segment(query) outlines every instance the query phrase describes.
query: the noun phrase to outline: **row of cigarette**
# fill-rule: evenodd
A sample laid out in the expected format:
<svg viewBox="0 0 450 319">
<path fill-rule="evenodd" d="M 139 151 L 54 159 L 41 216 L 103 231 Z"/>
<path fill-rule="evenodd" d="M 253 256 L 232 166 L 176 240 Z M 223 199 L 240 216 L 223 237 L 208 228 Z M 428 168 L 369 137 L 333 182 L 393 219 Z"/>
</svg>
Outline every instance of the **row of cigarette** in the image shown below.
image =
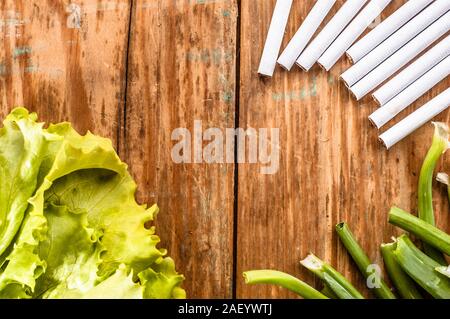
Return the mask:
<svg viewBox="0 0 450 319">
<path fill-rule="evenodd" d="M 450 0 L 410 0 L 358 41 L 358 39 L 368 27 L 382 12 L 392 0 L 347 0 L 316 37 L 312 38 L 337 0 L 318 0 L 282 53 L 279 55 L 283 37 L 292 5 L 293 0 L 277 0 L 261 60 L 258 73 L 265 76 L 272 76 L 277 62 L 288 71 L 296 64 L 305 71 L 309 71 L 316 62 L 328 72 L 345 53 L 353 65 L 340 76 L 354 97 L 359 100 L 379 87 L 372 95 L 380 107 L 368 119 L 379 129 L 398 114 L 450 74 L 450 35 L 445 36 L 450 29 Z M 450 87 L 439 95 L 381 135 L 380 139 L 388 149 L 450 106 Z M 378 87 L 421 54 L 421 56 L 383 85 Z M 423 54 L 425 50 L 442 37 L 444 38 Z"/>
</svg>

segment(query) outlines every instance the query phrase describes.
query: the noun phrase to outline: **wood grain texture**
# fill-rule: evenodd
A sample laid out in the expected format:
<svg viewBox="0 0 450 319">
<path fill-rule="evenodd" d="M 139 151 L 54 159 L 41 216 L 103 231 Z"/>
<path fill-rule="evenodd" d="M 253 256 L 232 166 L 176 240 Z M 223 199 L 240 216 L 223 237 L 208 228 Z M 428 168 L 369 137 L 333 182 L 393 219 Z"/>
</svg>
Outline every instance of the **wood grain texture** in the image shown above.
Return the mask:
<svg viewBox="0 0 450 319">
<path fill-rule="evenodd" d="M 155 0 L 148 2 L 139 0 L 133 2 L 132 25 L 130 43 L 126 116 L 122 134 L 121 155 L 130 165 L 130 169 L 140 185 L 139 199 L 149 203 L 158 202 L 161 211 L 156 224 L 164 246 L 168 248 L 170 256 L 175 259 L 178 270 L 186 276 L 185 287 L 190 298 L 227 298 L 232 296 L 233 240 L 234 164 L 175 164 L 171 157 L 171 151 L 176 142 L 171 140 L 172 130 L 185 127 L 193 134 L 194 120 L 202 120 L 203 130 L 212 127 L 222 129 L 234 126 L 234 109 L 237 4 L 231 0 L 215 1 Z"/>
<path fill-rule="evenodd" d="M 378 246 L 400 232 L 387 224 L 387 212 L 393 204 L 416 214 L 418 174 L 434 130 L 430 123 L 387 152 L 377 140 L 379 131 L 369 125 L 367 117 L 377 106 L 369 98 L 357 103 L 337 77 L 350 65 L 343 59 L 327 74 L 316 66 L 307 74 L 295 67 L 291 73 L 278 68 L 273 79 L 259 78 L 257 70 L 275 0 L 30 0 L 4 0 L 0 5 L 0 115 L 2 119 L 15 105 L 24 105 L 39 113 L 40 120 L 54 122 L 69 119 L 80 132 L 90 130 L 113 140 L 138 183 L 138 201 L 159 204 L 161 212 L 156 223 L 162 242 L 176 262 L 177 270 L 186 276 L 185 287 L 190 298 L 279 298 L 296 296 L 277 287 L 244 285 L 241 272 L 251 269 L 271 268 L 288 272 L 320 288 L 320 283 L 298 264 L 310 251 L 329 262 L 363 290 L 364 282 L 334 233 L 334 224 L 346 220 L 374 262 L 382 264 Z M 194 120 L 201 120 L 204 128 L 232 129 L 237 122 L 241 128 L 280 128 L 280 169 L 274 175 L 261 175 L 260 164 L 239 164 L 236 178 L 234 164 L 174 164 L 170 153 L 176 142 L 170 137 L 175 128 L 186 128 L 193 134 Z M 294 0 L 283 47 L 293 35 L 313 5 L 314 0 Z M 436 184 L 434 195 L 438 226 L 450 233 L 449 206 L 444 188 Z M 397 117 L 397 121 L 422 105 L 450 85 L 448 78 Z M 405 0 L 393 0 L 382 16 L 386 17 L 403 4 Z M 437 169 L 450 172 L 450 161 L 446 155 Z M 444 112 L 436 120 L 450 122 L 450 112 Z M 345 1 L 338 0 L 333 12 Z"/>
<path fill-rule="evenodd" d="M 82 134 L 89 130 L 117 141 L 119 109 L 123 108 L 124 100 L 126 49 L 129 20 L 129 3 L 125 0 L 116 1 L 106 6 L 104 1 L 96 0 L 77 1 L 77 5 L 71 5 L 69 1 L 34 1 L 5 0 L 0 5 L 0 17 L 1 21 L 0 40 L 2 44 L 0 50 L 0 94 L 2 105 L 1 111 L 3 117 L 12 107 L 22 105 L 34 111 L 38 111 L 41 120 L 55 122 L 69 119 Z"/>
<path fill-rule="evenodd" d="M 241 7 L 240 123 L 240 127 L 280 127 L 281 161 L 279 173 L 272 175 L 260 175 L 257 165 L 239 165 L 238 194 L 237 296 L 242 298 L 257 297 L 275 298 L 296 296 L 276 287 L 266 286 L 245 286 L 240 274 L 245 270 L 267 268 L 285 271 L 321 288 L 316 279 L 298 264 L 310 251 L 329 262 L 363 290 L 365 284 L 334 232 L 334 224 L 346 220 L 374 262 L 382 264 L 378 246 L 399 232 L 387 224 L 387 214 L 390 207 L 395 204 L 416 214 L 418 173 L 433 133 L 431 125 L 422 128 L 389 151 L 384 150 L 377 140 L 378 131 L 370 126 L 367 117 L 377 106 L 369 98 L 357 104 L 337 77 L 350 65 L 342 59 L 328 74 L 316 66 L 307 74 L 296 68 L 289 73 L 278 68 L 273 79 L 265 79 L 257 77 L 257 69 L 275 0 L 261 1 L 242 0 Z M 313 5 L 314 1 L 294 1 L 283 48 L 292 36 Z M 449 207 L 444 191 L 436 184 L 435 204 L 439 226 L 450 232 Z M 448 78 L 401 115 L 401 118 L 449 86 L 450 82 Z M 405 2 L 399 0 L 392 2 L 384 12 L 384 18 Z M 450 113 L 446 112 L 437 119 L 448 122 Z M 447 157 L 440 167 L 449 169 L 450 161 Z"/>
</svg>

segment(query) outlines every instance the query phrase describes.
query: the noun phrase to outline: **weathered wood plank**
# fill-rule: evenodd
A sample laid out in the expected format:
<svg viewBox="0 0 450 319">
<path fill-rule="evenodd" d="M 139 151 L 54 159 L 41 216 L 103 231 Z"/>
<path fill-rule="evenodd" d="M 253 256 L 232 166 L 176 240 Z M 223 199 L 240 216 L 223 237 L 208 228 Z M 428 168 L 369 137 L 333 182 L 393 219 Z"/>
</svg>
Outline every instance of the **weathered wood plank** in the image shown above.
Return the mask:
<svg viewBox="0 0 450 319">
<path fill-rule="evenodd" d="M 132 24 L 130 45 L 127 102 L 125 122 L 122 133 L 121 153 L 140 185 L 139 199 L 150 203 L 157 202 L 162 210 L 157 223 L 163 244 L 175 260 L 179 271 L 186 275 L 185 287 L 189 297 L 204 298 L 232 297 L 233 227 L 233 200 L 234 164 L 175 164 L 171 157 L 172 147 L 178 142 L 171 140 L 172 131 L 178 128 L 187 128 L 193 136 L 194 120 L 202 120 L 203 130 L 212 127 L 221 129 L 234 126 L 235 88 L 236 26 L 237 8 L 235 0 L 156 0 L 150 1 L 138 0 L 133 2 Z"/>
<path fill-rule="evenodd" d="M 65 120 L 71 121 L 77 129 L 83 132 L 90 130 L 117 141 L 119 109 L 123 107 L 125 80 L 125 62 L 130 6 L 127 0 L 122 0 L 106 2 L 98 0 L 86 0 L 70 4 L 71 1 L 33 1 L 7 0 L 0 3 L 0 81 L 1 113 L 2 117 L 14 106 L 23 105 L 34 111 L 38 111 L 41 120 L 55 122 Z"/>
<path fill-rule="evenodd" d="M 240 127 L 280 128 L 281 158 L 279 171 L 273 175 L 261 175 L 260 168 L 267 165 L 240 164 L 238 186 L 238 275 L 233 279 L 233 238 L 234 164 L 175 164 L 171 157 L 173 130 L 182 126 L 193 133 L 194 120 L 202 120 L 203 130 L 213 127 L 223 130 L 234 126 L 235 92 L 237 0 L 135 0 L 131 9 L 130 0 L 84 0 L 70 6 L 71 1 L 4 0 L 0 5 L 0 76 L 1 118 L 15 105 L 24 105 L 38 113 L 43 121 L 69 120 L 82 132 L 90 130 L 120 142 L 120 153 L 139 182 L 139 199 L 144 202 L 158 202 L 162 210 L 157 224 L 163 245 L 175 259 L 179 270 L 185 274 L 189 297 L 231 297 L 233 280 L 237 281 L 237 297 L 295 297 L 281 289 L 270 287 L 246 287 L 240 272 L 255 268 L 273 268 L 290 272 L 313 284 L 315 279 L 297 264 L 310 250 L 334 265 L 360 287 L 365 284 L 334 234 L 333 225 L 342 220 L 347 221 L 376 262 L 382 262 L 377 247 L 397 232 L 386 223 L 388 208 L 394 204 L 415 212 L 418 173 L 432 134 L 432 126 L 424 127 L 388 152 L 378 144 L 376 130 L 368 125 L 367 117 L 376 107 L 368 98 L 361 103 L 354 102 L 336 77 L 349 65 L 343 60 L 328 75 L 317 68 L 306 74 L 297 69 L 290 73 L 278 69 L 272 80 L 258 78 L 256 71 L 275 0 L 254 1 L 242 0 L 241 37 Z M 284 46 L 312 6 L 313 1 L 295 1 Z M 448 206 L 445 191 L 436 184 L 435 203 L 439 226 L 449 231 Z M 402 118 L 450 85 L 447 79 L 403 113 Z M 127 103 L 124 110 L 128 40 L 130 40 Z M 385 17 L 405 1 L 396 0 L 385 12 Z M 447 158 L 438 168 L 450 170 L 450 162 Z M 437 119 L 449 122 L 449 111 Z M 131 38 L 127 39 L 131 13 Z"/>
<path fill-rule="evenodd" d="M 260 175 L 259 165 L 239 165 L 237 289 L 237 297 L 295 297 L 284 290 L 266 286 L 246 286 L 241 277 L 241 272 L 250 269 L 270 268 L 286 271 L 314 284 L 314 278 L 306 271 L 300 268 L 299 261 L 311 251 L 331 263 L 363 290 L 364 282 L 334 233 L 334 225 L 342 220 L 348 222 L 363 246 L 377 264 L 382 262 L 379 252 L 379 244 L 390 240 L 391 236 L 396 234 L 396 230 L 387 224 L 387 213 L 390 206 L 394 204 L 416 213 L 417 182 L 420 166 L 430 142 L 433 130 L 431 126 L 424 127 L 388 152 L 377 141 L 377 130 L 369 125 L 367 117 L 377 106 L 368 99 L 360 103 L 354 101 L 342 83 L 336 79 L 348 65 L 343 59 L 328 74 L 316 67 L 309 73 L 302 72 L 297 68 L 289 73 L 278 68 L 273 79 L 262 79 L 257 76 L 258 64 L 275 0 L 259 1 L 242 0 L 240 127 L 271 127 L 280 128 L 281 157 L 279 173 L 272 175 Z M 313 0 L 294 2 L 284 45 L 290 39 L 312 6 Z M 438 215 L 438 225 L 444 229 L 450 230 L 447 199 L 442 189 L 436 186 L 435 205 Z M 404 113 L 410 112 L 450 85 L 448 78 Z M 405 2 L 399 0 L 392 3 L 384 13 L 384 18 Z M 449 113 L 445 112 L 438 120 L 449 121 Z M 441 166 L 450 168 L 448 156 Z"/>
</svg>

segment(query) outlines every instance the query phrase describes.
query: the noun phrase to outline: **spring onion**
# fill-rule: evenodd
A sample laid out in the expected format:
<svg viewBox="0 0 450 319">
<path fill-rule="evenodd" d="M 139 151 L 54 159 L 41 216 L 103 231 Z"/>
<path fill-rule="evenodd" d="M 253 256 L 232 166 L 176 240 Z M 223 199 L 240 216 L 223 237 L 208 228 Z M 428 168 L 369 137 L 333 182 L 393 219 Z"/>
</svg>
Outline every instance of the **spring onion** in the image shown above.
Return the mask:
<svg viewBox="0 0 450 319">
<path fill-rule="evenodd" d="M 339 299 L 339 297 L 334 293 L 335 292 L 330 289 L 332 288 L 330 288 L 326 285 L 324 285 L 323 290 L 322 288 L 321 293 L 325 295 L 327 297 L 331 299 Z"/>
<path fill-rule="evenodd" d="M 312 272 L 320 278 L 325 284 L 328 287 L 336 294 L 338 298 L 343 299 L 364 299 L 361 293 L 341 274 L 328 264 L 324 262 L 314 255 L 310 253 L 305 259 L 300 262 L 303 266 Z"/>
<path fill-rule="evenodd" d="M 445 267 L 447 266 L 442 266 L 436 267 L 436 269 L 435 270 L 447 277 L 450 278 L 450 264 L 449 266 Z"/>
<path fill-rule="evenodd" d="M 433 226 L 435 225 L 435 220 L 432 199 L 432 190 L 433 172 L 438 161 L 441 156 L 449 147 L 449 129 L 447 125 L 443 123 L 433 123 L 435 126 L 435 130 L 431 146 L 425 158 L 420 172 L 418 190 L 418 206 L 419 218 Z M 424 244 L 424 252 L 441 264 L 444 262 L 443 256 L 432 247 L 427 244 Z"/>
<path fill-rule="evenodd" d="M 415 284 L 413 280 L 403 271 L 401 267 L 398 263 L 394 254 L 394 252 L 397 246 L 395 241 L 394 243 L 382 244 L 381 247 L 381 251 L 383 258 L 386 270 L 390 278 L 397 290 L 399 295 L 405 299 L 422 299 L 421 295 L 417 289 Z"/>
<path fill-rule="evenodd" d="M 302 281 L 290 275 L 283 272 L 272 270 L 251 270 L 243 273 L 244 278 L 246 284 L 272 284 L 280 286 L 289 290 L 293 292 L 306 299 L 328 299 L 326 296 L 309 285 Z"/>
<path fill-rule="evenodd" d="M 340 223 L 336 225 L 336 230 L 339 237 L 349 253 L 352 257 L 358 267 L 360 271 L 366 279 L 373 274 L 367 270 L 374 264 L 372 263 L 367 255 L 355 239 L 347 224 L 345 223 Z M 373 288 L 374 292 L 378 298 L 385 299 L 395 299 L 395 296 L 390 289 L 386 283 L 380 278 L 379 287 Z"/>
<path fill-rule="evenodd" d="M 442 299 L 450 299 L 450 279 L 441 274 L 435 269 L 441 266 L 438 263 L 417 248 L 406 235 L 403 235 L 397 239 L 397 246 L 394 252 L 398 262 L 404 271 L 412 278 L 423 288 L 435 298 Z"/>
<path fill-rule="evenodd" d="M 389 213 L 389 222 L 413 234 L 430 246 L 450 256 L 450 235 L 420 219 L 396 207 L 392 207 Z M 442 257 L 443 261 L 439 264 L 445 265 L 446 263 L 444 258 Z"/>
</svg>

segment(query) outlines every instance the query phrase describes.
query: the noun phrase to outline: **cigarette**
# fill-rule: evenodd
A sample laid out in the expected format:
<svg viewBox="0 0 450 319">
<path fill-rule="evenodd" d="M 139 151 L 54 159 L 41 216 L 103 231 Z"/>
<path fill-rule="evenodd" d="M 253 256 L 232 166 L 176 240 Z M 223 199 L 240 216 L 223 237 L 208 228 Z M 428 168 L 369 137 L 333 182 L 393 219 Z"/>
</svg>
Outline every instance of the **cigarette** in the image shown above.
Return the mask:
<svg viewBox="0 0 450 319">
<path fill-rule="evenodd" d="M 382 127 L 399 113 L 442 80 L 450 74 L 450 56 L 448 56 L 412 84 L 383 106 L 379 108 L 369 116 L 369 120 L 378 128 Z"/>
<path fill-rule="evenodd" d="M 417 14 L 434 0 L 415 0 L 413 1 L 408 1 L 374 29 L 353 45 L 346 53 L 353 64 L 357 62 L 381 43 Z"/>
<path fill-rule="evenodd" d="M 319 59 L 318 62 L 325 70 L 329 71 L 332 67 L 353 43 L 375 19 L 392 0 L 373 0 L 367 4 L 355 18 L 333 42 Z"/>
<path fill-rule="evenodd" d="M 449 11 L 430 26 L 383 62 L 353 86 L 349 88 L 358 101 L 359 100 L 404 66 L 410 61 L 443 35 L 450 30 L 450 11 Z"/>
<path fill-rule="evenodd" d="M 355 64 L 340 76 L 349 88 L 361 79 L 382 62 L 416 36 L 450 9 L 450 1 L 446 0 L 436 0 L 434 2 L 383 42 Z"/>
<path fill-rule="evenodd" d="M 403 139 L 422 126 L 437 115 L 447 109 L 450 105 L 450 87 L 443 92 L 418 109 L 388 130 L 382 134 L 381 134 L 379 138 L 388 150 L 389 149 Z"/>
<path fill-rule="evenodd" d="M 317 30 L 324 19 L 336 1 L 337 0 L 318 0 L 299 28 L 279 58 L 278 63 L 287 70 L 291 69 L 295 62 Z"/>
<path fill-rule="evenodd" d="M 271 77 L 273 75 L 280 50 L 288 19 L 292 5 L 293 0 L 277 0 L 273 13 L 267 36 L 259 66 L 258 73 L 262 75 Z"/>
<path fill-rule="evenodd" d="M 385 84 L 374 93 L 373 97 L 380 106 L 384 105 L 395 96 L 403 90 L 450 54 L 450 35 L 441 41 L 427 52 L 406 68 L 392 79 Z"/>
<path fill-rule="evenodd" d="M 368 0 L 347 0 L 338 11 L 335 15 L 314 40 L 310 44 L 299 57 L 296 62 L 300 67 L 306 71 L 309 71 L 314 64 L 320 57 L 323 53 L 330 45 L 348 24 L 360 10 L 362 7 Z"/>
</svg>

